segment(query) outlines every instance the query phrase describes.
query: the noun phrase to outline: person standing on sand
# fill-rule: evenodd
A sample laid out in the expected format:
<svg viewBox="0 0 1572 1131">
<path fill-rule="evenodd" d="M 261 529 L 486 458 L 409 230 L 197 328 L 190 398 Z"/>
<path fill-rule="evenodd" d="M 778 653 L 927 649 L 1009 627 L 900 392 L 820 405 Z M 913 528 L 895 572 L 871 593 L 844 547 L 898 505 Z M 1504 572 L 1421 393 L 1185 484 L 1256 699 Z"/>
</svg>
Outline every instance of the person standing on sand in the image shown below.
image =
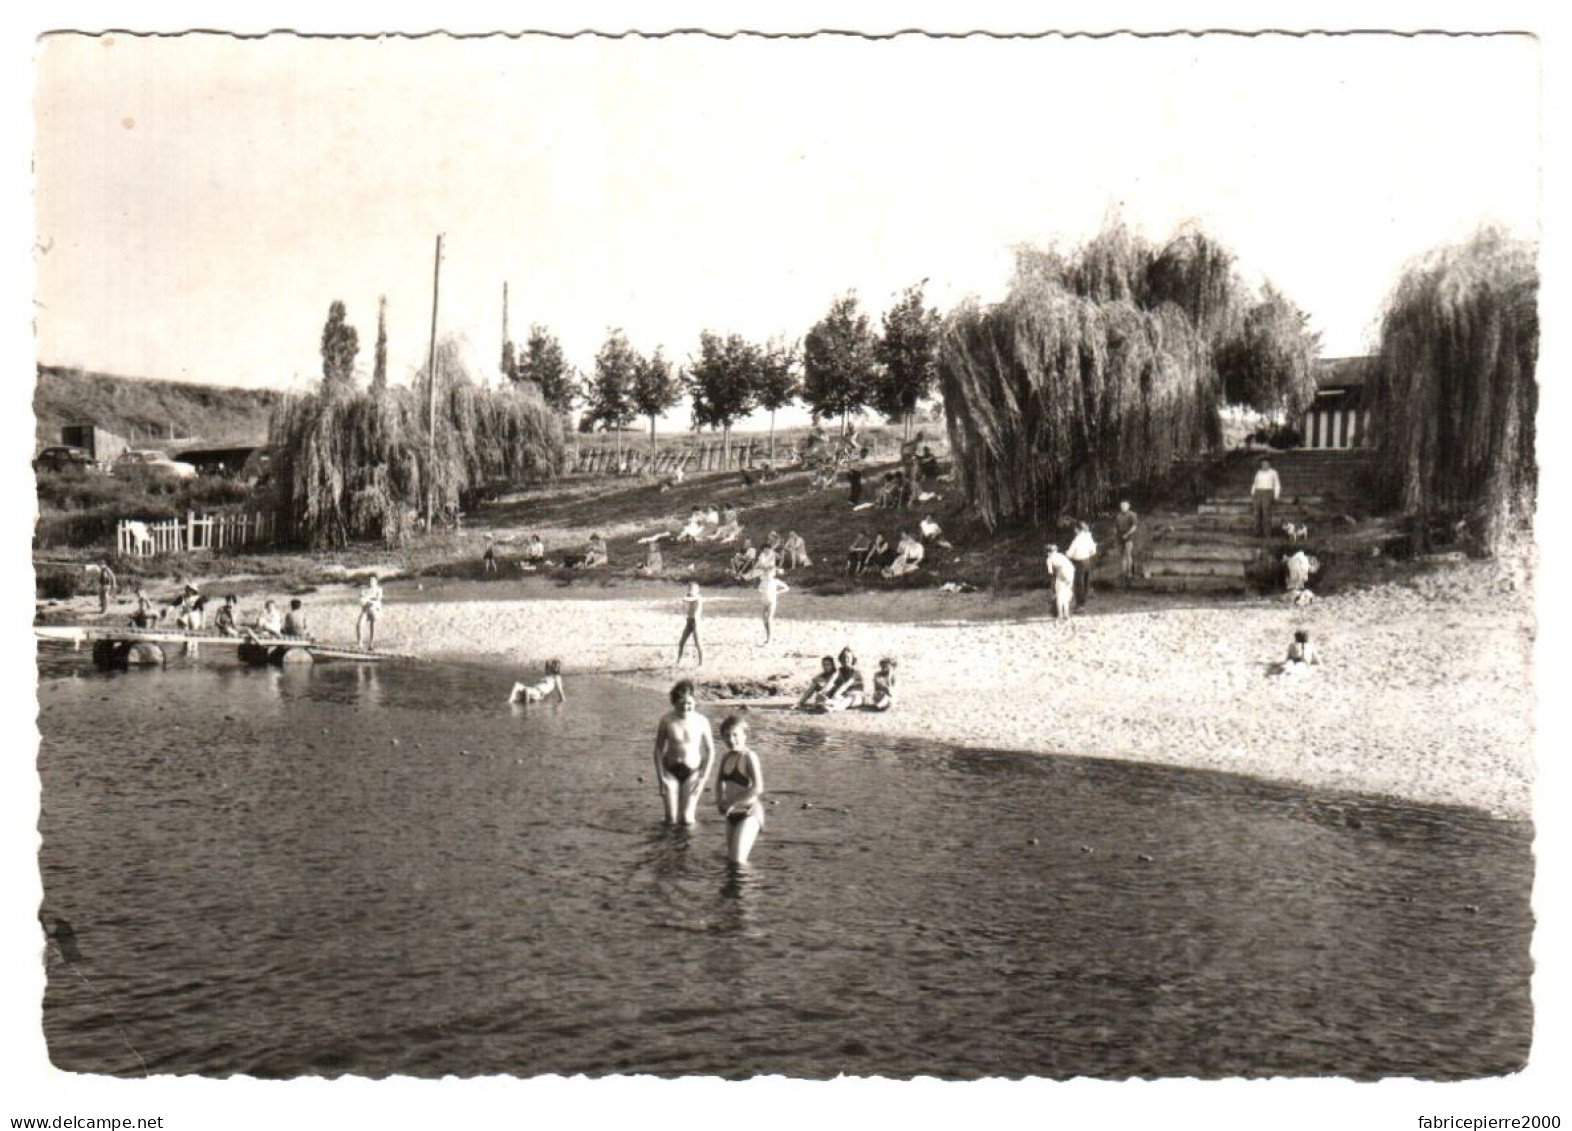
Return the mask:
<svg viewBox="0 0 1572 1131">
<path fill-rule="evenodd" d="M 692 825 L 696 823 L 696 809 L 714 759 L 714 740 L 709 720 L 697 710 L 698 701 L 694 682 L 684 679 L 673 685 L 669 696 L 673 709 L 660 719 L 654 744 L 653 759 L 666 825 Z"/>
<path fill-rule="evenodd" d="M 762 776 L 758 757 L 748 746 L 749 727 L 744 717 L 731 714 L 721 724 L 721 737 L 729 748 L 719 761 L 716 796 L 718 809 L 727 820 L 728 860 L 733 865 L 745 865 L 754 843 L 765 824 Z"/>
<path fill-rule="evenodd" d="M 376 625 L 382 610 L 383 593 L 379 578 L 376 574 L 371 574 L 365 586 L 360 591 L 360 610 L 355 629 L 357 648 L 374 649 Z M 363 629 L 366 635 L 362 644 Z"/>
<path fill-rule="evenodd" d="M 765 570 L 760 578 L 758 588 L 761 597 L 763 622 L 765 633 L 764 643 L 768 644 L 771 640 L 773 623 L 776 613 L 778 599 L 780 595 L 789 591 L 789 587 L 785 582 L 780 580 L 775 569 L 771 567 Z"/>
<path fill-rule="evenodd" d="M 1074 601 L 1077 609 L 1084 607 L 1091 595 L 1091 576 L 1097 553 L 1097 546 L 1087 523 L 1078 522 L 1076 532 L 1066 553 L 1075 568 L 1074 585 Z"/>
<path fill-rule="evenodd" d="M 106 560 L 98 564 L 98 592 L 101 614 L 107 614 L 110 594 L 117 590 L 117 578 Z"/>
<path fill-rule="evenodd" d="M 498 572 L 498 564 L 495 542 L 488 542 L 483 555 L 483 570 L 487 576 Z"/>
<path fill-rule="evenodd" d="M 1046 565 L 1053 589 L 1056 619 L 1065 620 L 1070 617 L 1073 595 L 1075 568 L 1070 559 L 1060 552 L 1056 544 L 1048 544 L 1046 550 Z"/>
<path fill-rule="evenodd" d="M 681 664 L 688 641 L 692 640 L 696 650 L 698 667 L 703 665 L 703 656 L 700 629 L 703 607 L 703 600 L 698 582 L 690 582 L 687 587 L 687 591 L 682 603 L 685 616 L 685 624 L 680 637 L 676 665 Z"/>
<path fill-rule="evenodd" d="M 1115 527 L 1121 555 L 1121 576 L 1126 584 L 1135 577 L 1135 567 L 1134 554 L 1136 533 L 1139 527 L 1138 515 L 1132 510 L 1128 501 L 1120 501 L 1119 511 L 1115 518 Z"/>
<path fill-rule="evenodd" d="M 1278 474 L 1272 467 L 1269 459 L 1261 458 L 1252 483 L 1252 498 L 1256 536 L 1262 538 L 1270 538 L 1273 528 L 1273 508 L 1281 493 L 1281 486 Z"/>
</svg>

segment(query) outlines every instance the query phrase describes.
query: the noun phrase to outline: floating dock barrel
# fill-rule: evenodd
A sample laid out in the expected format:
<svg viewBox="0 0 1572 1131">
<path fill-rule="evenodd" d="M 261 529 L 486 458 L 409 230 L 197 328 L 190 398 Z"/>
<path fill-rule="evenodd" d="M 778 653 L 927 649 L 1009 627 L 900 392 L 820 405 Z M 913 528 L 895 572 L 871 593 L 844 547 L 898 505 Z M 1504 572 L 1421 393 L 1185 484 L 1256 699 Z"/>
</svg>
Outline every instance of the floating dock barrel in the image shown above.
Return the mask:
<svg viewBox="0 0 1572 1131">
<path fill-rule="evenodd" d="M 133 642 L 118 640 L 99 640 L 94 644 L 93 659 L 96 666 L 107 669 L 126 669 L 132 667 L 164 666 L 165 654 L 159 645 L 147 642 Z"/>
<path fill-rule="evenodd" d="M 308 649 L 298 646 L 276 645 L 261 643 L 253 643 L 248 641 L 238 645 L 238 656 L 243 662 L 254 665 L 272 664 L 277 665 L 286 665 L 309 664 L 313 662 L 313 657 Z"/>
</svg>

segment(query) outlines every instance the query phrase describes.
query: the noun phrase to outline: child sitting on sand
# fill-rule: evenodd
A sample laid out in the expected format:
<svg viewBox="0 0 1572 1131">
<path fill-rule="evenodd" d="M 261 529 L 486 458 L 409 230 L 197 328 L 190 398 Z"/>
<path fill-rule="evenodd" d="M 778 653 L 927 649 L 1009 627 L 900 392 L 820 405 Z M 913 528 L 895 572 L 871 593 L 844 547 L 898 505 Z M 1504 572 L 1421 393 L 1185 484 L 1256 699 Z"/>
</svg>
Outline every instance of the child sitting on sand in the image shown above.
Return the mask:
<svg viewBox="0 0 1572 1131">
<path fill-rule="evenodd" d="M 882 658 L 879 663 L 879 667 L 874 676 L 874 689 L 872 699 L 867 705 L 870 710 L 879 711 L 889 711 L 894 705 L 897 661 L 890 658 Z"/>
<path fill-rule="evenodd" d="M 1308 630 L 1297 630 L 1289 647 L 1286 659 L 1273 667 L 1269 674 L 1285 676 L 1289 675 L 1308 674 L 1311 665 L 1319 664 L 1318 656 Z"/>
<path fill-rule="evenodd" d="M 509 698 L 510 704 L 522 701 L 527 704 L 541 702 L 550 695 L 555 694 L 559 702 L 566 702 L 561 675 L 561 662 L 557 659 L 552 659 L 545 662 L 543 676 L 533 684 L 515 683 Z"/>
</svg>

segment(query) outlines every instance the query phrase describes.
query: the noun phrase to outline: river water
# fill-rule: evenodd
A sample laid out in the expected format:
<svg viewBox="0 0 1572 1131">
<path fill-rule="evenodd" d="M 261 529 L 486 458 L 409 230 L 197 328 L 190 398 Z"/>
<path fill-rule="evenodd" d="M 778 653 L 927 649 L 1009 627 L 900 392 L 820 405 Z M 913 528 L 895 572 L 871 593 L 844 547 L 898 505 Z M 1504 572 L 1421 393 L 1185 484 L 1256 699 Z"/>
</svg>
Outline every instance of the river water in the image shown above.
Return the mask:
<svg viewBox="0 0 1572 1131">
<path fill-rule="evenodd" d="M 82 654 L 50 651 L 40 659 L 43 915 L 71 923 L 70 959 L 50 945 L 43 1025 L 54 1064 L 89 1073 L 516 1075 L 571 1073 L 1008 1076 L 1306 1075 L 1461 1077 L 1509 1072 L 1525 1064 L 1530 1044 L 1531 829 L 1469 813 L 1308 793 L 1215 774 L 840 736 L 756 711 L 755 738 L 773 804 L 750 871 L 732 875 L 724 859 L 724 825 L 707 799 L 695 832 L 662 829 L 648 753 L 661 694 L 570 675 L 565 706 L 508 707 L 513 672 L 459 664 L 248 669 L 220 656 L 121 674 L 94 672 Z"/>
</svg>

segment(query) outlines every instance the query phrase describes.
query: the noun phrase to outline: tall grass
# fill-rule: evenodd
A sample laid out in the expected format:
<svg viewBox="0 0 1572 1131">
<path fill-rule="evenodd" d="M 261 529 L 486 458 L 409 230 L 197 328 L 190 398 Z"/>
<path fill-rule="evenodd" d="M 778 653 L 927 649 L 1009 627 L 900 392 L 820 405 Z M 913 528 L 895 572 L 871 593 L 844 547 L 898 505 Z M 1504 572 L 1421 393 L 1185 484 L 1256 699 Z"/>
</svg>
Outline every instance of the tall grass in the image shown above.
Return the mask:
<svg viewBox="0 0 1572 1131">
<path fill-rule="evenodd" d="M 274 413 L 271 430 L 280 522 L 296 539 L 314 547 L 346 545 L 350 540 L 375 539 L 392 546 L 404 541 L 430 499 L 439 513 L 459 508 L 464 493 L 497 481 L 518 482 L 559 472 L 563 458 L 562 424 L 530 383 L 494 389 L 479 387 L 462 343 L 451 339 L 439 343 L 436 360 L 436 427 L 433 445 L 427 418 L 432 375 L 423 367 L 412 385 L 291 398 Z"/>
<path fill-rule="evenodd" d="M 1407 510 L 1426 516 L 1438 510 L 1478 510 L 1483 544 L 1492 552 L 1532 517 L 1537 484 L 1535 429 L 1538 389 L 1535 375 L 1539 337 L 1537 251 L 1535 245 L 1486 228 L 1466 242 L 1434 250 L 1408 267 L 1387 301 L 1381 328 L 1380 364 L 1372 385 L 1372 413 L 1382 481 Z"/>
</svg>

